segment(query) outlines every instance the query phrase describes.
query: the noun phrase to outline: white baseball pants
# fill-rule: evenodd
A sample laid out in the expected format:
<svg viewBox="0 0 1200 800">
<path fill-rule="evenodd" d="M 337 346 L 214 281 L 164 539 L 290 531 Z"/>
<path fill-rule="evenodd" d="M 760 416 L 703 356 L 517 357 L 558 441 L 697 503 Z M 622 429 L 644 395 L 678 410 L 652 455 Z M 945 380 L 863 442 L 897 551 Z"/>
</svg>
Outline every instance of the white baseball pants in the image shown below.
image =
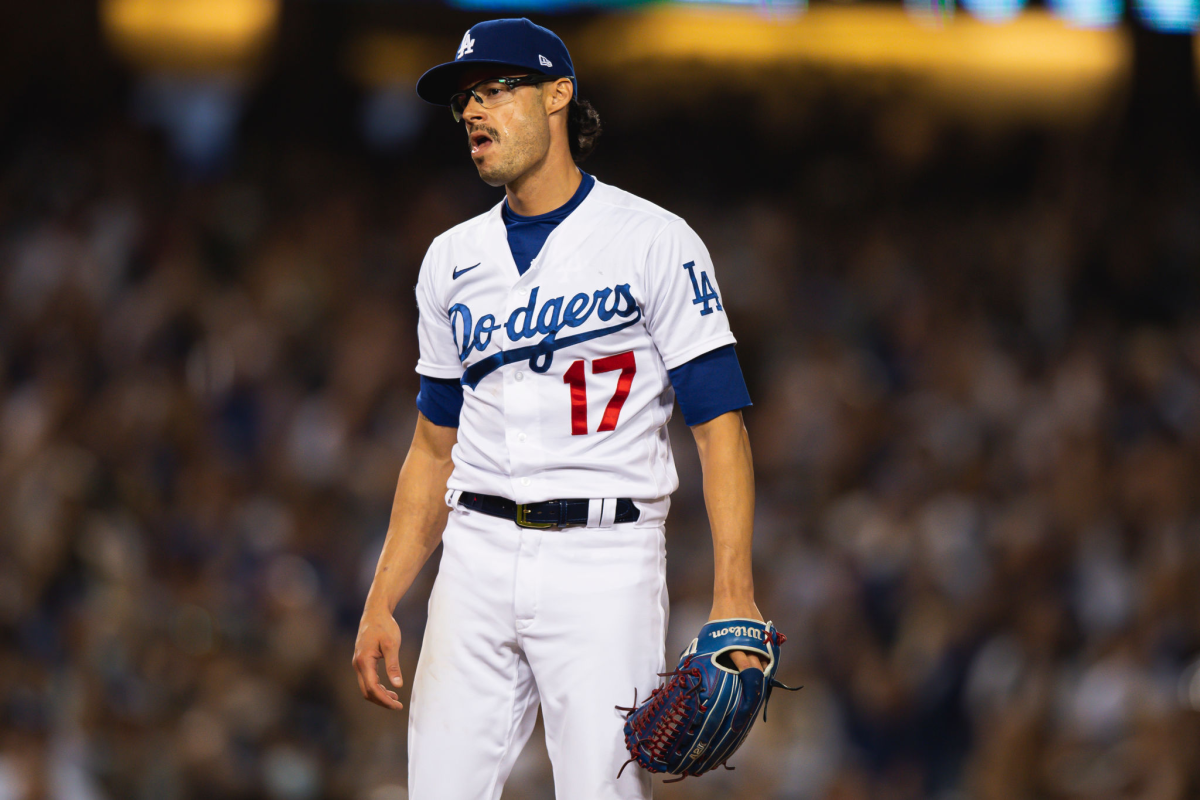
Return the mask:
<svg viewBox="0 0 1200 800">
<path fill-rule="evenodd" d="M 429 615 L 409 705 L 409 800 L 496 800 L 532 730 L 540 702 L 558 800 L 638 800 L 651 796 L 650 775 L 633 763 L 616 777 L 628 757 L 623 738 L 624 715 L 614 708 L 648 696 L 663 670 L 668 605 L 665 577 L 665 542 L 662 522 L 621 524 L 610 528 L 530 529 L 459 507 L 450 512 L 439 571 L 429 601 Z"/>
</svg>

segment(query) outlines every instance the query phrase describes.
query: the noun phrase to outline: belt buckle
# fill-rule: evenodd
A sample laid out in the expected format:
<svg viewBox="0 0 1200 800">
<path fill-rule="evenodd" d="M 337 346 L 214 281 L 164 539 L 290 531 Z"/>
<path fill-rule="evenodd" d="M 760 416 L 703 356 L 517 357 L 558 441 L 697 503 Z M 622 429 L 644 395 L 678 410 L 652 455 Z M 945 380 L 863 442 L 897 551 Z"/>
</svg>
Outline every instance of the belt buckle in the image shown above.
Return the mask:
<svg viewBox="0 0 1200 800">
<path fill-rule="evenodd" d="M 534 529 L 548 529 L 554 527 L 554 523 L 530 522 L 528 518 L 529 511 L 528 504 L 516 504 L 516 524 L 520 527 Z"/>
</svg>

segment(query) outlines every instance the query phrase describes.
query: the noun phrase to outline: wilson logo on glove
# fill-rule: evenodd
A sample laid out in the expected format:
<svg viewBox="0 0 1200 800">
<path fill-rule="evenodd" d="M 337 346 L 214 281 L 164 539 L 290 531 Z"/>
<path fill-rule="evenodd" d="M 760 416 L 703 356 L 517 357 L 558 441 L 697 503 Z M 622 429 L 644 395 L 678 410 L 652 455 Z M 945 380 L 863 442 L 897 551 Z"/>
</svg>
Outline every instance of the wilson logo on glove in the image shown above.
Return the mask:
<svg viewBox="0 0 1200 800">
<path fill-rule="evenodd" d="M 618 777 L 632 761 L 653 773 L 666 773 L 680 776 L 670 782 L 701 774 L 719 766 L 734 769 L 725 763 L 741 745 L 762 708 L 764 721 L 772 688 L 795 691 L 802 687 L 788 687 L 775 679 L 780 645 L 787 639 L 769 623 L 740 619 L 714 621 L 705 625 L 680 658 L 676 670 L 659 675 L 667 680 L 639 706 L 635 695 L 634 708 L 616 707 L 626 712 L 625 741 L 631 757 L 622 767 Z M 768 663 L 763 671 L 751 667 L 740 673 L 733 665 L 729 653 L 738 650 L 757 654 Z"/>
</svg>

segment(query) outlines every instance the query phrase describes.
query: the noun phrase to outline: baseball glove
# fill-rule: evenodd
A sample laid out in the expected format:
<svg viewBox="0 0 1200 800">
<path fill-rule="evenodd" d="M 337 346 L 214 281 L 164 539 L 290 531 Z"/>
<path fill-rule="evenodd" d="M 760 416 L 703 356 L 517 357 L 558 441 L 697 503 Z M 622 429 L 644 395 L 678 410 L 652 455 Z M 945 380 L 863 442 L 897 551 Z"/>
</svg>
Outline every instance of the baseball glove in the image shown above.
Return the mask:
<svg viewBox="0 0 1200 800">
<path fill-rule="evenodd" d="M 765 721 L 767 703 L 773 688 L 794 689 L 775 680 L 780 646 L 786 638 L 770 624 L 748 619 L 731 619 L 708 622 L 681 655 L 676 670 L 659 675 L 667 680 L 639 706 L 635 697 L 633 708 L 616 707 L 626 712 L 625 741 L 631 757 L 622 768 L 635 761 L 650 772 L 678 775 L 677 780 L 701 774 L 724 764 L 745 739 L 761 707 Z M 763 672 L 751 667 L 739 673 L 729 654 L 736 649 L 758 654 L 767 663 Z"/>
</svg>

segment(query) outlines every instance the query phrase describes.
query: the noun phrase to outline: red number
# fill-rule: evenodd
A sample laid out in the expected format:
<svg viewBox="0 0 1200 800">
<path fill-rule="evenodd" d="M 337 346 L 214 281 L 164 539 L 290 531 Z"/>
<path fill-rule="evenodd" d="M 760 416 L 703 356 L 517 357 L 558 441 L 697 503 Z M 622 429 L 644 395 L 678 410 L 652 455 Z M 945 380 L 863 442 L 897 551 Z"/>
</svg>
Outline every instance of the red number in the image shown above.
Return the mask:
<svg viewBox="0 0 1200 800">
<path fill-rule="evenodd" d="M 587 405 L 584 360 L 576 360 L 565 373 L 563 381 L 570 386 L 571 405 L 572 435 L 587 435 Z"/>
<path fill-rule="evenodd" d="M 632 382 L 636 369 L 635 357 L 632 351 L 622 353 L 595 360 L 593 364 L 593 373 L 603 373 L 617 370 L 621 371 L 615 392 L 608 404 L 601 422 L 598 428 L 598 432 L 611 431 L 615 429 L 623 405 L 629 395 Z"/>
<path fill-rule="evenodd" d="M 624 403 L 628 397 L 636 370 L 635 358 L 632 351 L 622 353 L 599 359 L 593 362 L 593 374 L 620 370 L 615 393 L 607 405 L 597 432 L 614 431 Z M 570 386 L 572 435 L 587 435 L 587 409 L 586 374 L 583 360 L 574 361 L 564 375 L 563 382 Z"/>
</svg>

